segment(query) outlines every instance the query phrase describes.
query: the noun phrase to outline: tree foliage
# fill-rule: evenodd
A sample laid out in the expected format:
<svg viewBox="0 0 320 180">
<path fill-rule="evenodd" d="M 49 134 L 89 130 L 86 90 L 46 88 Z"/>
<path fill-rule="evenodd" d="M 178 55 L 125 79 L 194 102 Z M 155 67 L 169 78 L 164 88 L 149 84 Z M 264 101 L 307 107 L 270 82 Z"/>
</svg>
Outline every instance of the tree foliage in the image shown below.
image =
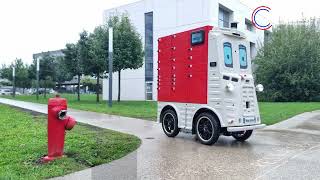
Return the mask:
<svg viewBox="0 0 320 180">
<path fill-rule="evenodd" d="M 71 76 L 71 80 L 73 76 L 77 76 L 78 80 L 77 95 L 78 93 L 78 101 L 80 101 L 80 80 L 81 76 L 83 73 L 83 68 L 81 60 L 85 59 L 84 58 L 83 55 L 87 50 L 88 49 L 84 49 L 82 45 L 85 32 L 84 32 L 80 34 L 80 38 L 79 43 L 81 45 L 73 44 L 66 44 L 66 49 L 63 50 L 64 55 L 65 55 L 62 61 L 61 66 L 64 66 L 66 71 L 65 72 L 69 74 Z"/>
<path fill-rule="evenodd" d="M 106 49 L 105 45 L 107 42 L 105 38 L 105 31 L 103 27 L 99 26 L 95 28 L 93 33 L 92 33 L 88 36 L 86 36 L 86 40 L 84 44 L 87 49 L 86 53 L 86 59 L 87 60 L 83 61 L 84 71 L 85 75 L 89 75 L 93 77 L 97 78 L 96 84 L 96 88 L 97 102 L 101 101 L 100 100 L 100 77 L 101 79 L 103 74 L 106 70 Z"/>
<path fill-rule="evenodd" d="M 114 54 L 113 71 L 118 73 L 118 101 L 120 101 L 121 87 L 121 71 L 128 69 L 137 69 L 143 67 L 143 59 L 144 55 L 142 42 L 141 38 L 139 34 L 131 23 L 129 18 L 125 13 L 120 16 L 114 16 L 109 19 L 108 23 L 108 27 L 113 27 L 114 31 Z"/>
<path fill-rule="evenodd" d="M 265 92 L 259 97 L 263 100 L 272 101 L 311 101 L 319 98 L 320 88 L 320 42 L 319 21 L 313 20 L 305 21 L 293 24 L 283 24 L 279 25 L 273 29 L 272 37 L 259 52 L 254 63 L 258 66 L 255 72 L 257 82 L 262 83 L 265 87 Z"/>
<path fill-rule="evenodd" d="M 29 69 L 28 65 L 23 63 L 24 62 L 20 59 L 16 59 L 12 64 L 8 66 L 4 65 L 2 66 L 0 74 L 0 77 L 8 80 L 11 81 L 13 80 L 12 71 L 13 71 L 12 68 L 15 67 L 15 83 L 16 87 L 23 88 L 23 89 L 32 87 L 31 86 L 31 80 L 27 77 L 29 77 L 29 73 L 28 69 Z"/>
<path fill-rule="evenodd" d="M 44 53 L 44 55 L 40 58 L 39 63 L 40 61 L 40 70 L 39 74 L 40 86 L 41 87 L 45 89 L 44 94 L 45 98 L 47 93 L 46 92 L 47 88 L 53 88 L 55 87 L 56 77 L 56 73 L 57 73 L 55 68 L 57 68 L 56 65 L 55 58 L 53 57 L 48 53 Z M 29 68 L 30 75 L 30 79 L 36 79 L 36 67 L 37 61 L 38 60 L 34 59 L 33 64 L 30 65 L 30 70 Z"/>
<path fill-rule="evenodd" d="M 56 57 L 54 60 L 54 66 L 56 77 L 56 81 L 59 85 L 64 82 L 72 80 L 73 76 L 74 76 L 70 71 L 69 69 L 71 68 L 70 66 L 66 66 L 65 62 L 65 58 L 63 57 Z"/>
<path fill-rule="evenodd" d="M 120 102 L 120 98 L 121 71 L 127 69 L 137 69 L 143 66 L 143 58 L 144 54 L 143 51 L 141 38 L 140 36 L 131 23 L 127 15 L 123 13 L 123 15 L 114 16 L 110 17 L 106 25 L 99 26 L 94 29 L 94 32 L 89 35 L 85 34 L 88 38 L 89 58 L 85 61 L 83 61 L 84 68 L 84 72 L 86 75 L 90 75 L 97 78 L 97 86 L 96 90 L 97 96 L 97 101 L 99 101 L 99 79 L 103 77 L 104 73 L 109 71 L 108 66 L 108 56 L 109 28 L 113 27 L 114 32 L 113 45 L 114 43 L 113 60 L 113 72 L 118 72 L 118 99 Z"/>
<path fill-rule="evenodd" d="M 63 51 L 64 55 L 64 60 L 63 58 L 64 63 L 63 64 L 67 67 L 68 71 L 69 72 L 74 76 L 79 75 L 77 74 L 82 74 L 82 68 L 81 63 L 78 56 L 78 48 L 76 44 L 68 43 L 67 45 L 66 43 L 66 47 Z"/>
<path fill-rule="evenodd" d="M 142 42 L 141 38 L 139 34 L 131 23 L 129 17 L 124 14 L 120 17 L 112 17 L 108 25 L 113 27 L 114 29 L 114 71 L 117 72 L 127 69 L 137 69 L 143 66 L 143 59 L 144 55 Z"/>
</svg>

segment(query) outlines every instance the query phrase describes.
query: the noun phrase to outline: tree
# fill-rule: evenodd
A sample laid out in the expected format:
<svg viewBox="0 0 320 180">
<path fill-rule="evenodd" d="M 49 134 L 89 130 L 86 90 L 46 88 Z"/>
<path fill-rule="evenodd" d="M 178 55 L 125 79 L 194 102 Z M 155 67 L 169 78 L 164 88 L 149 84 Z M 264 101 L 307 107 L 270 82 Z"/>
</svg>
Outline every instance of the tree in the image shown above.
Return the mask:
<svg viewBox="0 0 320 180">
<path fill-rule="evenodd" d="M 127 69 L 137 69 L 143 66 L 143 51 L 141 39 L 139 35 L 131 23 L 127 15 L 124 14 L 120 16 L 113 16 L 109 19 L 107 24 L 103 26 L 99 26 L 95 28 L 93 33 L 88 36 L 88 41 L 84 41 L 84 45 L 89 45 L 89 56 L 87 60 L 82 62 L 84 68 L 84 72 L 86 75 L 90 75 L 97 78 L 96 95 L 97 93 L 97 102 L 99 102 L 100 84 L 100 78 L 102 78 L 105 72 L 108 72 L 108 65 L 107 61 L 108 57 L 108 42 L 109 38 L 108 29 L 109 27 L 113 27 L 114 31 L 114 59 L 113 68 L 114 72 L 118 72 L 119 77 L 118 96 L 118 101 L 120 101 L 121 87 L 121 71 Z M 83 37 L 87 37 L 87 33 L 85 33 Z"/>
<path fill-rule="evenodd" d="M 320 42 L 319 21 L 313 20 L 305 21 L 305 20 L 295 24 L 282 24 L 273 29 L 272 37 L 259 52 L 254 63 L 258 66 L 255 72 L 257 82 L 262 83 L 265 87 L 265 91 L 260 97 L 261 99 L 269 101 L 309 101 L 314 100 L 318 97 L 319 99 L 320 87 Z"/>
<path fill-rule="evenodd" d="M 12 81 L 12 67 L 10 71 L 10 66 L 6 67 L 8 66 L 5 64 L 3 64 L 0 70 L 0 78 L 6 79 L 10 81 Z M 11 80 L 9 79 L 10 77 L 11 79 Z"/>
<path fill-rule="evenodd" d="M 142 42 L 141 38 L 139 34 L 131 23 L 129 18 L 126 14 L 122 14 L 121 17 L 117 16 L 111 17 L 108 22 L 108 27 L 112 26 L 114 30 L 114 57 L 113 68 L 114 72 L 118 72 L 118 102 L 122 98 L 120 97 L 121 93 L 121 71 L 127 69 L 137 69 L 143 66 L 143 59 L 144 55 Z"/>
<path fill-rule="evenodd" d="M 55 82 L 52 77 L 53 76 L 45 76 L 43 80 L 42 78 L 40 81 L 40 86 L 43 87 L 44 87 L 44 98 L 46 98 L 47 90 L 49 88 L 54 88 L 55 86 Z"/>
<path fill-rule="evenodd" d="M 10 80 L 8 81 L 13 81 L 12 72 L 12 68 L 15 67 L 15 83 L 16 87 L 22 88 L 24 94 L 24 90 L 31 87 L 31 81 L 29 78 L 29 74 L 28 70 L 29 68 L 27 64 L 24 64 L 22 60 L 21 59 L 17 59 L 9 66 L 3 65 L 1 71 L 1 78 L 4 78 Z"/>
<path fill-rule="evenodd" d="M 55 73 L 56 77 L 56 81 L 58 84 L 60 90 L 60 87 L 63 82 L 72 80 L 73 76 L 74 75 L 70 72 L 71 66 L 68 66 L 66 65 L 64 57 L 57 57 L 54 59 Z"/>
<path fill-rule="evenodd" d="M 40 61 L 40 70 L 39 74 L 40 86 L 44 88 L 44 96 L 46 99 L 47 89 L 47 88 L 51 88 L 55 87 L 56 76 L 55 63 L 55 58 L 53 57 L 48 53 L 44 53 L 44 55 L 40 58 L 39 63 Z M 29 69 L 31 79 L 36 79 L 36 59 L 35 59 Z"/>
<path fill-rule="evenodd" d="M 63 63 L 66 68 L 67 71 L 65 72 L 69 72 L 72 76 L 77 76 L 78 81 L 77 94 L 77 98 L 79 102 L 80 100 L 80 87 L 81 75 L 83 74 L 83 70 L 82 63 L 83 62 L 88 58 L 87 53 L 88 55 L 88 50 L 86 46 L 85 47 L 85 42 L 87 37 L 86 32 L 82 32 L 80 35 L 80 39 L 78 42 L 78 46 L 75 44 L 66 44 L 66 48 L 63 52 L 65 56 L 64 57 Z"/>
<path fill-rule="evenodd" d="M 100 92 L 100 78 L 104 77 L 103 76 L 103 73 L 106 71 L 107 67 L 106 59 L 108 50 L 108 44 L 107 46 L 108 41 L 107 30 L 104 26 L 99 26 L 95 28 L 93 33 L 89 36 L 88 40 L 89 50 L 89 58 L 85 61 L 83 62 L 84 68 L 85 66 L 84 71 L 86 75 L 90 75 L 97 78 L 96 85 L 96 93 L 97 97 L 96 101 L 99 102 L 100 100 L 99 96 Z"/>
<path fill-rule="evenodd" d="M 96 81 L 88 76 L 84 76 L 86 77 L 82 78 L 81 82 L 83 85 L 85 92 L 88 93 L 88 91 L 95 91 L 96 89 Z"/>
</svg>

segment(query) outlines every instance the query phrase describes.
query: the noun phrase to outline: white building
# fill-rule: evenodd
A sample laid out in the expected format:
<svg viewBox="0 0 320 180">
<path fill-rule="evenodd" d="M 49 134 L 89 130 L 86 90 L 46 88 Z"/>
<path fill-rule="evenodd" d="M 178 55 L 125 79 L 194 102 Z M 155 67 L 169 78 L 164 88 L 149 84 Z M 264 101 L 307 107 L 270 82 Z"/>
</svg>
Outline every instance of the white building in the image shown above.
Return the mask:
<svg viewBox="0 0 320 180">
<path fill-rule="evenodd" d="M 250 42 L 251 56 L 255 57 L 258 48 L 263 44 L 265 32 L 254 28 L 251 23 L 251 15 L 254 10 L 249 8 L 238 0 L 144 0 L 112 9 L 104 11 L 104 20 L 117 13 L 127 13 L 133 24 L 141 36 L 144 43 L 145 51 L 145 62 L 143 67 L 137 70 L 128 70 L 122 71 L 121 78 L 121 100 L 157 100 L 157 50 L 158 46 L 157 39 L 161 37 L 180 32 L 208 25 L 216 27 L 229 27 L 231 22 L 238 22 L 238 29 L 245 33 Z M 118 79 L 117 72 L 113 74 L 113 99 L 116 100 L 118 92 Z M 103 84 L 103 99 L 108 100 L 108 79 L 104 79 Z"/>
</svg>

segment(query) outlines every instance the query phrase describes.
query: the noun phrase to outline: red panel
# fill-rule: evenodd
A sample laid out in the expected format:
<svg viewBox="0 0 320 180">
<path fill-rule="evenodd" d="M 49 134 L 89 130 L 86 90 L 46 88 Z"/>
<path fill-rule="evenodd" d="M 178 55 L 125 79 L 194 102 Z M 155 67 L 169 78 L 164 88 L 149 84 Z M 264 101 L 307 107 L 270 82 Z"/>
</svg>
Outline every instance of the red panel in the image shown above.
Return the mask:
<svg viewBox="0 0 320 180">
<path fill-rule="evenodd" d="M 171 93 L 170 101 L 175 102 L 184 102 L 187 98 L 187 93 L 186 89 L 188 88 L 186 81 L 187 83 L 187 77 L 185 74 L 185 73 L 187 69 L 185 63 L 180 62 L 181 60 L 179 57 L 177 60 L 177 63 L 174 63 L 175 70 L 174 68 L 172 72 L 172 73 L 175 77 L 175 79 L 173 79 L 173 87 Z"/>
<path fill-rule="evenodd" d="M 206 104 L 207 102 L 208 57 L 208 33 L 213 28 L 209 25 L 204 27 L 200 28 L 164 37 L 159 39 L 158 70 L 159 77 L 158 78 L 158 100 L 161 101 L 171 102 L 192 103 Z M 192 46 L 191 43 L 191 33 L 200 30 L 205 30 L 205 41 L 203 44 Z"/>
</svg>

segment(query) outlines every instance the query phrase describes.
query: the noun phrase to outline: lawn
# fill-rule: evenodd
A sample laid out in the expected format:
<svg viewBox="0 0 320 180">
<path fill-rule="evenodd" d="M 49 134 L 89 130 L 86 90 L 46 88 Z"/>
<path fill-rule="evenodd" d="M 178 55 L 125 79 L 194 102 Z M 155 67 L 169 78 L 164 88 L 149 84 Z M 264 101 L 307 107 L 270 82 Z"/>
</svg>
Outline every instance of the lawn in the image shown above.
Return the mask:
<svg viewBox="0 0 320 180">
<path fill-rule="evenodd" d="M 47 164 L 43 164 L 39 163 L 39 158 L 43 156 L 47 153 L 47 139 L 46 120 L 45 116 L 32 114 L 4 105 L 0 105 L 0 127 L 1 131 L 0 136 L 0 179 L 42 179 L 60 176 L 112 161 L 120 158 L 137 149 L 140 144 L 140 140 L 134 136 L 81 124 L 77 124 L 73 130 L 67 133 L 66 139 L 65 152 L 67 156 Z"/>
<path fill-rule="evenodd" d="M 107 102 L 105 101 L 96 102 L 96 95 L 81 95 L 81 102 L 77 101 L 77 96 L 70 94 L 62 94 L 61 97 L 68 99 L 68 107 L 75 109 L 91 111 L 115 115 L 119 115 L 129 117 L 139 118 L 149 120 L 156 120 L 157 107 L 157 103 L 153 101 L 123 101 L 119 102 L 115 101 L 112 108 L 107 107 Z M 47 104 L 48 98 L 53 97 L 53 95 L 45 97 L 40 96 L 38 101 L 36 100 L 36 96 L 32 95 L 32 96 L 23 95 L 21 96 L 16 96 L 17 100 Z M 13 96 L 0 96 L 0 97 L 11 98 Z"/>
<path fill-rule="evenodd" d="M 82 95 L 80 103 L 76 99 L 76 95 L 64 94 L 61 96 L 68 99 L 69 107 L 71 108 L 91 111 L 124 116 L 131 117 L 140 118 L 148 120 L 156 120 L 157 107 L 157 103 L 154 101 L 128 101 L 114 102 L 113 108 L 107 107 L 106 101 L 102 101 L 99 103 L 95 103 L 95 95 Z M 264 124 L 270 125 L 287 119 L 301 113 L 308 112 L 316 110 L 320 110 L 320 102 L 305 103 L 301 102 L 278 103 L 266 102 L 260 102 L 259 105 L 262 120 Z M 41 96 L 38 102 L 34 96 L 17 96 L 15 99 L 24 101 L 35 102 L 46 104 L 48 99 L 45 99 Z M 7 98 L 13 98 L 10 96 L 4 96 Z"/>
<path fill-rule="evenodd" d="M 259 103 L 260 112 L 262 120 L 265 124 L 270 125 L 274 124 L 292 117 L 299 114 L 306 112 L 310 112 L 316 110 L 320 110 L 320 102 L 310 102 L 306 103 L 302 102 L 296 102 L 280 103 L 266 102 L 263 102 Z"/>
</svg>

